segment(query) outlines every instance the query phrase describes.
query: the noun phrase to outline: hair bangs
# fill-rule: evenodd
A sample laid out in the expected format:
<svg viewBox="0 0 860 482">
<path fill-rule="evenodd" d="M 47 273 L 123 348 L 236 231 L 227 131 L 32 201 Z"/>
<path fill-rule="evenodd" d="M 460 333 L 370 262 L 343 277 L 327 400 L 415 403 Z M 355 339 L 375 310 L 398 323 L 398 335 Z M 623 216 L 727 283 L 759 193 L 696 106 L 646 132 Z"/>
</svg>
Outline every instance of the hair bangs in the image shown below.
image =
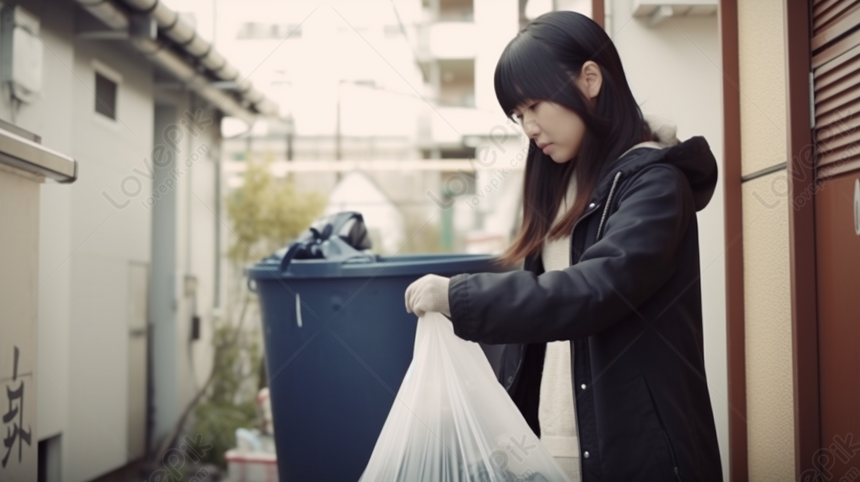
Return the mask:
<svg viewBox="0 0 860 482">
<path fill-rule="evenodd" d="M 511 117 L 517 107 L 529 100 L 556 100 L 562 93 L 569 86 L 573 85 L 572 80 L 561 64 L 553 59 L 552 51 L 540 41 L 530 36 L 520 35 L 506 47 L 498 61 L 494 76 L 494 85 L 497 99 L 506 116 Z"/>
</svg>

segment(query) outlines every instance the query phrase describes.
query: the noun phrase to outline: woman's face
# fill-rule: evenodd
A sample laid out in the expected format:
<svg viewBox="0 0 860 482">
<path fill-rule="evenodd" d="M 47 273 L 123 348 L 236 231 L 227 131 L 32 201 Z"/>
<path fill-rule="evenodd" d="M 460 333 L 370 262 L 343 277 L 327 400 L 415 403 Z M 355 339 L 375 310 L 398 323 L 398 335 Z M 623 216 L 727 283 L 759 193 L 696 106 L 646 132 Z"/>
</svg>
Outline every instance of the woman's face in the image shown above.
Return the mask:
<svg viewBox="0 0 860 482">
<path fill-rule="evenodd" d="M 585 124 L 577 113 L 562 105 L 551 101 L 538 101 L 525 101 L 516 111 L 515 116 L 521 124 L 527 136 L 535 141 L 536 145 L 556 163 L 566 163 L 573 159 L 579 152 L 585 133 Z"/>
<path fill-rule="evenodd" d="M 522 126 L 527 136 L 535 141 L 536 145 L 556 163 L 565 163 L 575 158 L 581 148 L 586 128 L 582 119 L 577 113 L 563 105 L 547 100 L 529 100 L 516 107 L 514 117 Z M 589 60 L 582 65 L 579 75 L 573 77 L 573 81 L 589 102 L 593 102 L 599 93 L 602 85 L 602 73 L 598 65 L 594 62 Z"/>
</svg>

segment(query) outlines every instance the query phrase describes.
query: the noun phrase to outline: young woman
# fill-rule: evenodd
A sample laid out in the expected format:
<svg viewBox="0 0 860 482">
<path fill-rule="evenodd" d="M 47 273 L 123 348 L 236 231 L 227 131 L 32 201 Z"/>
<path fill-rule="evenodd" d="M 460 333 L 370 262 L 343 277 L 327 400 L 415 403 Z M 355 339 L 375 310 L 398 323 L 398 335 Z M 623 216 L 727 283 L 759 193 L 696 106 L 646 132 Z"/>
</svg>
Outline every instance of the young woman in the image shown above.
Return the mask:
<svg viewBox="0 0 860 482">
<path fill-rule="evenodd" d="M 500 260 L 509 265 L 522 260 L 524 269 L 501 273 L 460 274 L 449 279 L 429 274 L 410 285 L 405 294 L 406 310 L 420 316 L 431 310 L 450 317 L 457 336 L 497 347 L 498 357 L 491 358 L 494 370 L 529 424 L 574 481 L 722 481 L 721 463 L 704 365 L 697 213 L 709 203 L 717 182 L 717 165 L 704 137 L 678 142 L 672 127 L 647 124 L 629 88 L 618 53 L 603 29 L 585 16 L 559 10 L 536 18 L 507 45 L 495 70 L 495 90 L 502 109 L 520 123 L 530 139 L 524 178 L 522 229 Z"/>
</svg>

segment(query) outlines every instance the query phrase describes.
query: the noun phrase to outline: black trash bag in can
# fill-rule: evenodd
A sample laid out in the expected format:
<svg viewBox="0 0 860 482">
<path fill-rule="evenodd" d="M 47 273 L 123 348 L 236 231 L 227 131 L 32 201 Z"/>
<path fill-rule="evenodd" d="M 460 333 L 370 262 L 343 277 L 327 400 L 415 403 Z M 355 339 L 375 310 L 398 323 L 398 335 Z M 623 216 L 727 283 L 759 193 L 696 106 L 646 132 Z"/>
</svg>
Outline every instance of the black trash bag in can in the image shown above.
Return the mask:
<svg viewBox="0 0 860 482">
<path fill-rule="evenodd" d="M 308 230 L 297 238 L 285 248 L 273 254 L 272 257 L 282 258 L 280 267 L 281 271 L 286 271 L 292 259 L 324 259 L 345 261 L 356 259 L 374 261 L 374 256 L 370 251 L 372 243 L 361 213 L 350 211 L 345 211 L 326 216 L 315 221 Z"/>
</svg>

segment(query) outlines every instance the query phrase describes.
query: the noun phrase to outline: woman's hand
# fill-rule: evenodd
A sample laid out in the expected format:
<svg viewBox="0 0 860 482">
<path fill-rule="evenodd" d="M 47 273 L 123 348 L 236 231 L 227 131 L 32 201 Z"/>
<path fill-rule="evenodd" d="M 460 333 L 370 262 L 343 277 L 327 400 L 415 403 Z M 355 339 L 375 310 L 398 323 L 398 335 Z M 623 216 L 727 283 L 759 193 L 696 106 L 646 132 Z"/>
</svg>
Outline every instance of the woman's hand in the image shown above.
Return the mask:
<svg viewBox="0 0 860 482">
<path fill-rule="evenodd" d="M 415 313 L 418 317 L 422 317 L 426 312 L 439 312 L 450 318 L 450 311 L 448 297 L 449 278 L 432 274 L 428 274 L 411 283 L 407 288 L 405 294 L 405 301 L 406 311 L 410 313 Z"/>
</svg>

